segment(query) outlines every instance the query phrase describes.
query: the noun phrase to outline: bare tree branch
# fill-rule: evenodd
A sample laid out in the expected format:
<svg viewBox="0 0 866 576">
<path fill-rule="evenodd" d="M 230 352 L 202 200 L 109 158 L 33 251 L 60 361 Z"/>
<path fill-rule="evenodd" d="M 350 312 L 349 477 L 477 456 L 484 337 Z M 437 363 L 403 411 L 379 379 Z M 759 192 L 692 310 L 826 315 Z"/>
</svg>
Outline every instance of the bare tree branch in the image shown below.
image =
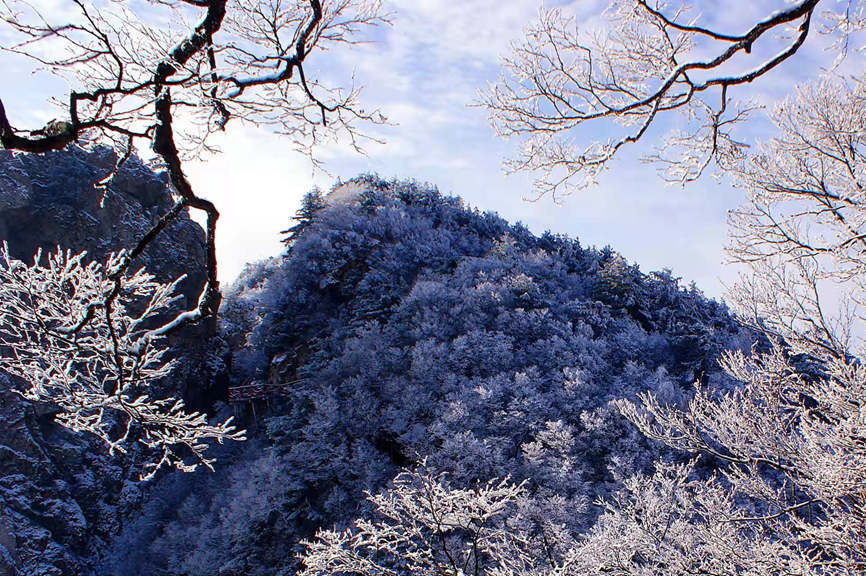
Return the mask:
<svg viewBox="0 0 866 576">
<path fill-rule="evenodd" d="M 69 72 L 80 87 L 69 94 L 68 118 L 28 133 L 14 129 L 0 100 L 0 141 L 4 148 L 29 152 L 56 150 L 77 142 L 112 142 L 119 151 L 118 168 L 131 153 L 137 140 L 147 140 L 166 166 L 172 186 L 185 206 L 206 213 L 207 281 L 196 309 L 177 315 L 180 323 L 216 317 L 220 301 L 215 240 L 218 212 L 213 203 L 196 194 L 183 172 L 183 157 L 190 151 L 205 149 L 208 136 L 234 119 L 275 126 L 292 134 L 298 145 L 307 150 L 320 138 L 315 123 L 332 133 L 346 132 L 356 147 L 360 136 L 353 121 L 384 122 L 382 114 L 353 112 L 358 92 L 325 91 L 329 102 L 316 95 L 304 75 L 303 64 L 308 55 L 321 46 L 352 42 L 352 36 L 359 28 L 386 22 L 377 0 L 315 0 L 286 4 L 277 0 L 184 0 L 156 2 L 181 17 L 189 10 L 204 11 L 195 26 L 185 35 L 175 35 L 150 23 L 145 13 L 135 13 L 127 3 L 74 0 L 77 16 L 72 23 L 50 24 L 50 16 L 23 0 L 5 0 L 0 6 L 0 18 L 21 36 L 22 42 L 5 48 L 33 58 L 57 70 Z M 173 125 L 181 107 L 190 109 L 197 134 L 179 141 Z M 318 121 L 305 114 L 308 105 L 320 111 Z M 156 235 L 148 233 L 138 245 L 139 253 Z M 67 55 L 57 56 L 56 43 L 67 50 Z M 110 184 L 113 172 L 99 183 L 103 186 Z M 337 114 L 329 123 L 328 114 Z"/>
<path fill-rule="evenodd" d="M 481 95 L 481 105 L 489 110 L 492 126 L 501 137 L 517 137 L 524 143 L 520 154 L 506 163 L 506 170 L 535 172 L 538 195 L 559 193 L 590 186 L 624 145 L 642 140 L 661 116 L 676 112 L 696 128 L 668 139 L 648 160 L 660 161 L 668 179 L 682 183 L 697 179 L 712 162 L 728 168 L 742 156 L 745 146 L 733 136 L 734 127 L 748 119 L 753 105 L 729 107 L 729 89 L 761 78 L 797 53 L 809 35 L 813 16 L 821 0 L 800 0 L 758 22 L 742 34 L 728 34 L 688 21 L 686 4 L 670 15 L 662 3 L 639 0 L 616 0 L 608 10 L 609 32 L 586 39 L 560 8 L 543 12 L 539 21 L 505 60 L 502 78 Z M 774 32 L 784 32 L 791 25 L 796 31 L 770 58 L 751 63 L 758 58 L 752 47 Z M 608 127 L 624 134 L 582 145 L 575 143 L 581 126 L 588 122 L 600 125 L 602 120 L 610 120 Z M 733 63 L 745 69 L 735 73 L 726 72 Z"/>
</svg>

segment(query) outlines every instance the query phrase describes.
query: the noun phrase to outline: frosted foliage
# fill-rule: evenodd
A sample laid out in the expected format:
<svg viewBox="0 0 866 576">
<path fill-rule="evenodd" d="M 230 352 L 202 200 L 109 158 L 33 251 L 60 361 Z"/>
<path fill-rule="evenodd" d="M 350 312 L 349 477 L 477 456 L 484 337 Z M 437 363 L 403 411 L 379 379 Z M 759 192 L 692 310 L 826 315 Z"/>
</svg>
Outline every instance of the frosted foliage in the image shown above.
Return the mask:
<svg viewBox="0 0 866 576">
<path fill-rule="evenodd" d="M 306 542 L 303 576 L 332 575 L 386 575 L 411 574 L 420 576 L 478 574 L 489 574 L 493 576 L 511 576 L 534 574 L 534 557 L 528 539 L 506 526 L 505 520 L 514 514 L 515 506 L 524 492 L 522 487 L 505 481 L 488 483 L 473 489 L 451 489 L 441 476 L 434 476 L 422 468 L 420 472 L 404 472 L 394 479 L 392 490 L 368 498 L 376 512 L 374 520 L 358 519 L 350 529 L 320 531 L 314 541 Z"/>
<path fill-rule="evenodd" d="M 808 554 L 775 539 L 774 534 L 759 523 L 749 522 L 722 483 L 716 480 L 700 481 L 692 478 L 693 464 L 671 465 L 659 464 L 655 474 L 648 477 L 634 477 L 626 481 L 624 488 L 615 498 L 605 504 L 605 512 L 579 546 L 574 548 L 554 573 L 558 575 L 588 575 L 647 576 L 692 574 L 739 575 L 762 576 L 768 574 L 809 574 Z"/>
<path fill-rule="evenodd" d="M 805 351 L 816 346 L 828 352 L 861 346 L 863 333 L 855 327 L 863 322 L 861 307 L 866 297 L 866 197 L 863 192 L 866 143 L 866 88 L 862 81 L 837 81 L 801 88 L 796 95 L 778 105 L 772 117 L 778 128 L 776 136 L 762 147 L 759 154 L 736 169 L 740 181 L 749 192 L 749 202 L 731 215 L 732 237 L 731 254 L 735 260 L 749 264 L 761 281 L 746 280 L 732 293 L 748 318 L 764 317 L 767 329 Z M 832 306 L 841 299 L 843 306 Z"/>
<path fill-rule="evenodd" d="M 742 385 L 725 394 L 699 387 L 684 411 L 662 404 L 653 394 L 643 394 L 641 408 L 626 402 L 619 403 L 623 413 L 646 434 L 676 448 L 708 454 L 726 465 L 721 469 L 725 479 L 719 497 L 737 502 L 724 521 L 747 525 L 743 531 L 761 531 L 779 548 L 774 565 L 757 573 L 804 574 L 862 574 L 866 566 L 866 371 L 863 366 L 864 225 L 863 168 L 863 84 L 829 81 L 803 89 L 773 112 L 779 133 L 756 155 L 736 168 L 737 174 L 750 193 L 749 204 L 733 214 L 732 257 L 749 265 L 749 271 L 732 291 L 731 298 L 744 320 L 765 333 L 768 343 L 749 354 L 731 351 L 723 356 L 722 368 Z M 748 558 L 756 559 L 764 552 L 755 551 Z"/>
<path fill-rule="evenodd" d="M 749 503 L 750 513 L 744 507 L 730 507 L 723 521 L 750 525 L 743 530 L 762 530 L 789 556 L 804 555 L 802 569 L 775 567 L 782 574 L 818 573 L 829 574 L 860 574 L 866 564 L 866 491 L 866 444 L 863 432 L 866 415 L 866 372 L 858 358 L 826 359 L 820 375 L 803 374 L 780 345 L 769 353 L 748 356 L 742 353 L 729 353 L 723 362 L 725 370 L 743 383 L 742 387 L 722 396 L 700 389 L 683 412 L 660 404 L 652 394 L 644 394 L 642 410 L 629 403 L 621 403 L 622 411 L 640 427 L 643 432 L 676 448 L 707 453 L 729 464 L 723 470 L 726 489 L 717 493 L 720 500 L 740 497 Z M 686 507 L 695 504 L 684 499 Z"/>
<path fill-rule="evenodd" d="M 736 524 L 744 541 L 753 540 L 755 545 L 739 557 L 754 562 L 768 554 L 761 547 L 773 542 L 772 564 L 752 569 L 756 573 L 801 574 L 862 574 L 866 566 L 866 371 L 863 366 L 864 241 L 863 150 L 864 144 L 863 83 L 830 81 L 800 89 L 796 95 L 777 106 L 773 114 L 778 134 L 735 168 L 735 174 L 750 193 L 748 204 L 732 214 L 732 258 L 748 265 L 748 271 L 730 293 L 741 318 L 765 334 L 767 343 L 748 354 L 730 351 L 722 356 L 722 368 L 742 385 L 724 394 L 700 386 L 684 410 L 668 406 L 651 393 L 642 394 L 642 407 L 620 401 L 621 411 L 649 436 L 678 449 L 708 454 L 721 463 L 724 483 L 706 482 L 700 490 L 716 486 L 716 503 L 736 502 L 721 514 L 721 524 Z M 667 532 L 668 545 L 696 548 L 681 536 Z M 681 512 L 697 504 L 692 496 L 676 505 Z M 725 548 L 716 547 L 713 553 L 720 559 L 730 558 Z M 655 526 L 666 521 L 661 515 L 647 521 Z M 653 556 L 653 562 L 666 562 L 663 556 Z"/>
<path fill-rule="evenodd" d="M 155 320 L 173 306 L 177 281 L 162 285 L 142 270 L 127 276 L 113 274 L 128 260 L 125 252 L 110 255 L 106 265 L 86 261 L 86 255 L 59 251 L 44 258 L 39 252 L 31 265 L 11 258 L 5 245 L 0 252 L 0 343 L 4 350 L 0 363 L 1 370 L 21 379 L 23 384 L 14 390 L 26 400 L 51 405 L 56 411 L 55 420 L 72 430 L 93 433 L 107 444 L 111 453 L 127 452 L 132 442 L 142 443 L 154 456 L 143 465 L 142 478 L 152 477 L 163 465 L 189 471 L 200 464 L 211 465 L 205 454 L 207 440 L 241 439 L 243 435 L 227 422 L 215 426 L 208 423 L 204 414 L 185 412 L 182 400 L 173 398 L 158 399 L 148 396 L 149 385 L 171 373 L 172 363 Z"/>
<path fill-rule="evenodd" d="M 564 534 L 549 533 L 542 545 L 524 536 L 520 526 L 521 502 L 526 496 L 521 487 L 495 481 L 473 490 L 454 489 L 425 471 L 401 473 L 390 491 L 370 498 L 375 510 L 375 520 L 358 519 L 351 529 L 319 531 L 315 540 L 306 543 L 304 576 L 340 574 L 365 575 L 429 574 L 456 576 L 465 574 L 570 576 L 612 574 L 616 575 L 653 576 L 671 574 L 765 575 L 769 573 L 808 574 L 808 555 L 776 540 L 773 533 L 747 519 L 719 480 L 700 481 L 693 479 L 694 462 L 680 465 L 659 464 L 655 475 L 628 478 L 615 498 L 604 504 L 604 512 L 594 527 L 576 544 Z M 561 543 L 569 546 L 561 556 L 549 553 Z"/>
<path fill-rule="evenodd" d="M 591 186 L 624 146 L 654 137 L 650 128 L 675 115 L 675 129 L 663 137 L 645 159 L 657 165 L 666 180 L 683 183 L 697 179 L 711 166 L 727 172 L 750 152 L 749 132 L 737 130 L 759 109 L 742 87 L 757 81 L 796 55 L 813 32 L 823 35 L 833 54 L 839 54 L 827 75 L 835 75 L 855 36 L 863 27 L 863 8 L 858 2 L 807 0 L 776 2 L 778 9 L 738 30 L 716 28 L 712 13 L 702 13 L 703 6 L 680 0 L 614 0 L 608 6 L 597 25 L 583 30 L 565 8 L 545 9 L 505 59 L 500 79 L 481 94 L 481 104 L 489 111 L 491 123 L 500 136 L 519 139 L 522 145 L 517 155 L 506 163 L 507 170 L 535 172 L 538 194 L 555 194 Z M 599 125 L 585 132 L 584 123 Z M 610 137 L 600 140 L 599 129 Z"/>
</svg>

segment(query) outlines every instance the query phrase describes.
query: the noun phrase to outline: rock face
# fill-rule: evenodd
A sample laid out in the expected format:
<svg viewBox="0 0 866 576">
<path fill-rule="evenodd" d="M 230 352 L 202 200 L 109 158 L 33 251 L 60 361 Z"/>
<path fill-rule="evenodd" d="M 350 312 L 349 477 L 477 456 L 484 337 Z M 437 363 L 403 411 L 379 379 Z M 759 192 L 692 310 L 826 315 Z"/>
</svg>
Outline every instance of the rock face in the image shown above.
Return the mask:
<svg viewBox="0 0 866 576">
<path fill-rule="evenodd" d="M 92 574 L 88 564 L 96 558 L 107 540 L 121 528 L 125 513 L 142 499 L 143 487 L 137 482 L 138 470 L 134 455 L 124 458 L 109 455 L 100 442 L 56 425 L 41 407 L 27 404 L 9 390 L 15 383 L 0 374 L 0 576 Z M 6 241 L 12 256 L 29 262 L 38 248 L 53 250 L 58 246 L 76 252 L 86 250 L 93 259 L 102 259 L 111 251 L 131 247 L 172 204 L 164 175 L 155 174 L 137 159 L 131 159 L 116 177 L 101 207 L 102 195 L 93 185 L 108 173 L 116 157 L 107 149 L 93 152 L 72 148 L 66 151 L 39 155 L 14 154 L 0 149 L 0 241 Z M 183 214 L 158 239 L 134 265 L 145 266 L 163 282 L 187 275 L 181 287 L 189 306 L 195 302 L 203 282 L 204 236 L 200 227 Z M 162 392 L 181 393 L 198 409 L 210 399 L 196 372 L 208 354 L 208 343 L 202 328 L 190 328 L 171 342 L 181 360 L 171 382 L 161 383 Z"/>
<path fill-rule="evenodd" d="M 118 174 L 104 197 L 93 185 L 108 173 L 114 162 L 114 154 L 106 149 L 89 152 L 75 148 L 68 151 L 37 155 L 17 154 L 0 149 L 0 238 L 8 243 L 12 256 L 30 262 L 38 247 L 53 251 L 57 246 L 75 251 L 87 250 L 94 259 L 103 259 L 109 252 L 131 247 L 173 203 L 167 189 L 165 174 L 155 174 L 136 159 L 131 159 Z M 162 234 L 137 264 L 145 267 L 162 280 L 172 280 L 183 273 L 189 275 L 181 288 L 187 296 L 189 305 L 193 304 L 203 283 L 204 237 L 200 227 L 185 216 L 179 219 Z"/>
</svg>

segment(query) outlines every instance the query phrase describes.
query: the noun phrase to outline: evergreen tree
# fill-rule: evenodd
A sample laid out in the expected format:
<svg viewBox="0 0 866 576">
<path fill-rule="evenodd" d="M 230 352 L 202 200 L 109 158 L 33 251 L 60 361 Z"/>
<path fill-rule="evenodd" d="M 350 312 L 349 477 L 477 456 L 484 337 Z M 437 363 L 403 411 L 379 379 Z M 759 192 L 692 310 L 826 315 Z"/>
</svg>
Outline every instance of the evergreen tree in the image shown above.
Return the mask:
<svg viewBox="0 0 866 576">
<path fill-rule="evenodd" d="M 312 222 L 315 216 L 326 204 L 324 197 L 321 191 L 318 187 L 314 187 L 311 191 L 305 194 L 302 200 L 301 207 L 296 211 L 294 219 L 296 223 L 292 226 L 280 232 L 286 236 L 280 241 L 290 250 L 295 241 L 299 236 Z"/>
</svg>

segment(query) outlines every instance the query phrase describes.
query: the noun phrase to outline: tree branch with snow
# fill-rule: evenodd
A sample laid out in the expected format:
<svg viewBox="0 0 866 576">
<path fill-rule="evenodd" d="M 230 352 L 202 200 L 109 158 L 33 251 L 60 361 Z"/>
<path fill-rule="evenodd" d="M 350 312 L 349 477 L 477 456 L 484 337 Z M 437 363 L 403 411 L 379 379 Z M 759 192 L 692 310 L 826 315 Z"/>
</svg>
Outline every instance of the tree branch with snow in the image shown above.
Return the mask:
<svg viewBox="0 0 866 576">
<path fill-rule="evenodd" d="M 25 399 L 55 407 L 55 421 L 72 430 L 94 434 L 108 445 L 110 451 L 125 453 L 133 441 L 145 445 L 150 455 L 143 466 L 142 479 L 152 478 L 164 465 L 190 471 L 200 464 L 210 467 L 212 460 L 205 456 L 208 441 L 242 440 L 245 436 L 228 421 L 211 425 L 204 414 L 185 412 L 182 400 L 154 398 L 150 393 L 153 384 L 171 373 L 172 365 L 160 326 L 176 301 L 175 289 L 179 280 L 163 285 L 142 270 L 119 278 L 116 274 L 129 256 L 123 252 L 110 255 L 105 266 L 85 260 L 86 255 L 59 251 L 44 258 L 40 252 L 30 265 L 10 257 L 4 244 L 0 256 L 0 369 L 20 379 L 20 386 L 13 389 Z"/>
</svg>

